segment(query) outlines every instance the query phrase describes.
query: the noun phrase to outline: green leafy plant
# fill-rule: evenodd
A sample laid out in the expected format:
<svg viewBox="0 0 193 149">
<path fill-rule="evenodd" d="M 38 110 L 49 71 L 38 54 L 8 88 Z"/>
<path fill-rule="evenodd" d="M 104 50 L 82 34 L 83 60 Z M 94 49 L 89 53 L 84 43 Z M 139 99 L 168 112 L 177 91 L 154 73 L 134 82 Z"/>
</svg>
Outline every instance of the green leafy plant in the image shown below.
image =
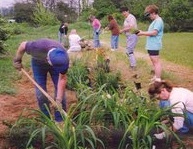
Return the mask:
<svg viewBox="0 0 193 149">
<path fill-rule="evenodd" d="M 130 144 L 126 144 L 126 146 L 132 146 L 133 149 L 147 149 L 152 148 L 154 144 L 155 138 L 153 135 L 155 133 L 159 133 L 162 131 L 166 132 L 166 134 L 170 134 L 169 133 L 177 139 L 181 147 L 184 147 L 184 144 L 182 142 L 174 132 L 169 128 L 172 125 L 168 126 L 161 122 L 161 118 L 167 116 L 165 117 L 169 116 L 173 117 L 174 116 L 183 116 L 181 115 L 172 113 L 171 110 L 173 107 L 174 106 L 161 109 L 155 108 L 155 106 L 154 106 L 147 108 L 145 107 L 147 106 L 141 106 L 137 109 L 137 113 L 135 118 L 129 125 L 128 123 L 128 127 L 120 144 L 119 148 L 122 148 L 123 145 L 125 145 L 125 141 L 128 137 L 131 139 L 131 143 Z M 169 136 L 167 136 L 166 140 L 170 146 L 171 143 L 171 140 Z"/>
<path fill-rule="evenodd" d="M 94 133 L 90 126 L 86 125 L 81 125 L 73 123 L 71 118 L 70 117 L 65 115 L 61 112 L 64 121 L 60 123 L 56 123 L 53 119 L 53 117 L 49 118 L 40 111 L 38 110 L 33 110 L 37 116 L 36 117 L 36 123 L 40 124 L 41 127 L 38 128 L 33 131 L 27 145 L 27 147 L 29 147 L 32 140 L 37 136 L 42 136 L 42 142 L 44 142 L 43 147 L 44 148 L 69 149 L 75 148 L 74 149 L 84 148 L 88 146 L 93 149 L 95 149 L 98 143 L 102 145 L 103 147 L 103 145 L 102 141 L 97 138 Z M 50 137 L 54 139 L 49 139 L 49 144 L 46 145 L 47 136 L 48 137 Z"/>
<path fill-rule="evenodd" d="M 81 60 L 82 59 L 77 59 L 72 62 L 72 65 L 68 71 L 67 75 L 68 77 L 67 88 L 73 90 L 75 90 L 78 86 L 79 84 L 83 84 L 89 86 L 91 86 L 91 84 L 88 74 L 89 76 L 89 71 L 87 67 L 85 65 Z"/>
</svg>

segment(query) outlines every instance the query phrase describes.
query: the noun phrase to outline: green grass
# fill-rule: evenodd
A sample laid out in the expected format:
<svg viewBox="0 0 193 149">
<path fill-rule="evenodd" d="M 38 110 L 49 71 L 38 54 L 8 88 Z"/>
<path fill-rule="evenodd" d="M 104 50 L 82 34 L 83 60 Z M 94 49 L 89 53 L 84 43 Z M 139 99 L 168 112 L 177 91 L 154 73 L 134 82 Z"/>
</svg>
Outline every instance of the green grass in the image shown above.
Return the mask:
<svg viewBox="0 0 193 149">
<path fill-rule="evenodd" d="M 19 77 L 15 77 L 16 73 L 13 67 L 9 67 L 12 66 L 12 62 L 10 57 L 7 58 L 3 58 L 3 60 L 1 57 L 0 62 L 0 71 L 1 69 L 0 74 L 0 93 L 11 94 L 15 93 L 15 90 L 13 86 L 14 81 Z"/>
<path fill-rule="evenodd" d="M 174 63 L 181 65 L 186 66 L 190 68 L 193 68 L 193 62 L 192 60 L 193 54 L 192 50 L 193 46 L 193 33 L 187 33 L 183 32 L 185 33 L 165 33 L 163 37 L 163 47 L 160 54 L 161 58 Z M 139 37 L 139 40 L 136 49 L 136 51 L 147 53 L 145 49 L 146 37 Z"/>
<path fill-rule="evenodd" d="M 32 40 L 40 38 L 44 38 L 48 37 L 57 40 L 58 29 L 59 25 L 53 26 L 49 26 L 34 28 L 30 27 L 25 24 L 16 25 L 11 23 L 10 27 L 17 29 L 22 32 L 22 34 L 16 35 L 12 35 L 9 40 L 5 42 L 7 46 L 6 49 L 9 54 L 4 58 L 0 58 L 0 70 L 1 68 L 0 75 L 0 94 L 6 93 L 11 94 L 16 92 L 15 88 L 12 87 L 14 83 L 19 77 L 18 72 L 13 68 L 12 64 L 12 60 L 14 56 L 18 46 L 19 46 L 20 42 L 27 40 Z M 192 49 L 193 45 L 193 33 L 165 33 L 163 40 L 163 48 L 161 52 L 161 58 L 165 59 L 172 62 L 192 68 L 193 68 L 193 63 L 192 59 L 193 55 Z M 84 23 L 78 22 L 75 24 L 69 24 L 69 33 L 72 28 L 76 28 L 81 37 L 88 39 L 92 38 L 92 29 L 87 22 Z M 146 37 L 139 37 L 139 41 L 137 45 L 136 50 L 141 52 L 146 53 L 145 47 Z M 106 42 L 110 44 L 110 31 L 101 35 L 101 40 Z M 30 68 L 30 56 L 25 55 L 23 60 L 24 62 L 24 67 Z M 120 34 L 120 39 L 119 46 L 126 47 L 125 36 Z M 144 30 L 148 27 L 142 24 L 139 24 L 139 28 Z"/>
<path fill-rule="evenodd" d="M 162 57 L 167 60 L 175 63 L 178 64 L 190 67 L 191 68 L 193 68 L 193 62 L 192 60 L 193 54 L 192 50 L 193 46 L 193 33 L 168 33 L 164 35 L 163 42 L 163 46 Z"/>
</svg>

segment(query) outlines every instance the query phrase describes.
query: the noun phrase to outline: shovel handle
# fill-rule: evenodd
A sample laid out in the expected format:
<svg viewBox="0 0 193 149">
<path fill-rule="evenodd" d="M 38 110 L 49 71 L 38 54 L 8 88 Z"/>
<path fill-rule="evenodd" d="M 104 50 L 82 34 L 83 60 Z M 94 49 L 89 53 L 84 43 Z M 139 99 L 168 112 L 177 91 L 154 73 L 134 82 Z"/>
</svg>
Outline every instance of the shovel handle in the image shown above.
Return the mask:
<svg viewBox="0 0 193 149">
<path fill-rule="evenodd" d="M 21 68 L 21 70 L 30 80 L 40 91 L 44 94 L 53 105 L 53 106 L 59 108 L 57 109 L 62 109 L 65 115 L 66 117 L 67 115 L 67 113 L 60 107 L 59 106 L 55 100 L 44 90 L 43 91 L 42 87 L 38 84 L 37 83 L 23 68 Z"/>
<path fill-rule="evenodd" d="M 37 83 L 23 68 L 21 68 L 22 73 L 24 73 L 36 87 L 44 94 L 53 105 L 53 106 L 58 108 L 59 110 L 63 111 L 63 114 L 67 117 L 68 117 L 67 113 L 63 110 L 61 106 L 59 106 L 55 100 L 45 91 L 44 91 L 40 85 L 38 84 Z M 71 120 L 74 126 L 77 125 Z"/>
<path fill-rule="evenodd" d="M 57 103 L 55 101 L 47 92 L 42 89 L 42 87 L 38 84 L 37 83 L 23 68 L 21 68 L 22 73 L 24 73 L 36 87 L 43 93 L 54 106 L 56 106 Z"/>
</svg>

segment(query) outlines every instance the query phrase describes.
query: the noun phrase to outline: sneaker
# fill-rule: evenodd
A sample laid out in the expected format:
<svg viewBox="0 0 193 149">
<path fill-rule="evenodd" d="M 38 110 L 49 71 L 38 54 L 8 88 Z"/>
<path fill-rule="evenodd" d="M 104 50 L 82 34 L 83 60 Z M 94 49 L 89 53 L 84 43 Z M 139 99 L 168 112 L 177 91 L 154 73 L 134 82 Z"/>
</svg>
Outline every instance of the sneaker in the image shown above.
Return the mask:
<svg viewBox="0 0 193 149">
<path fill-rule="evenodd" d="M 156 76 L 155 76 L 149 80 L 152 82 L 154 82 L 156 78 Z"/>
<path fill-rule="evenodd" d="M 139 77 L 139 75 L 137 74 L 133 74 L 135 75 L 132 75 L 133 78 L 138 79 Z"/>
<path fill-rule="evenodd" d="M 136 66 L 130 66 L 130 68 L 132 71 L 136 71 Z"/>
<path fill-rule="evenodd" d="M 155 78 L 155 82 L 161 82 L 161 78 Z"/>
<path fill-rule="evenodd" d="M 150 81 L 149 85 L 154 83 L 157 82 L 161 82 L 161 78 L 152 77 L 154 78 L 150 79 Z"/>
<path fill-rule="evenodd" d="M 111 51 L 115 51 L 115 49 L 111 49 Z"/>
<path fill-rule="evenodd" d="M 161 82 L 161 78 L 158 78 L 155 76 L 149 81 L 154 82 Z"/>
</svg>

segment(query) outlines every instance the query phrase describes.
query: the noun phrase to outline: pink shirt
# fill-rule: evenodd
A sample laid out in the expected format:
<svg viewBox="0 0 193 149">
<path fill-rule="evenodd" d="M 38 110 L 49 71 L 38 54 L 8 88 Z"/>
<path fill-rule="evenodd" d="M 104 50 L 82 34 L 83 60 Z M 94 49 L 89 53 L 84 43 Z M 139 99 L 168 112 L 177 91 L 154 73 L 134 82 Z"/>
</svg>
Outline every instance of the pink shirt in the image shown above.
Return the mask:
<svg viewBox="0 0 193 149">
<path fill-rule="evenodd" d="M 99 29 L 101 26 L 101 24 L 99 20 L 95 18 L 92 23 L 92 27 L 95 29 Z"/>
</svg>

